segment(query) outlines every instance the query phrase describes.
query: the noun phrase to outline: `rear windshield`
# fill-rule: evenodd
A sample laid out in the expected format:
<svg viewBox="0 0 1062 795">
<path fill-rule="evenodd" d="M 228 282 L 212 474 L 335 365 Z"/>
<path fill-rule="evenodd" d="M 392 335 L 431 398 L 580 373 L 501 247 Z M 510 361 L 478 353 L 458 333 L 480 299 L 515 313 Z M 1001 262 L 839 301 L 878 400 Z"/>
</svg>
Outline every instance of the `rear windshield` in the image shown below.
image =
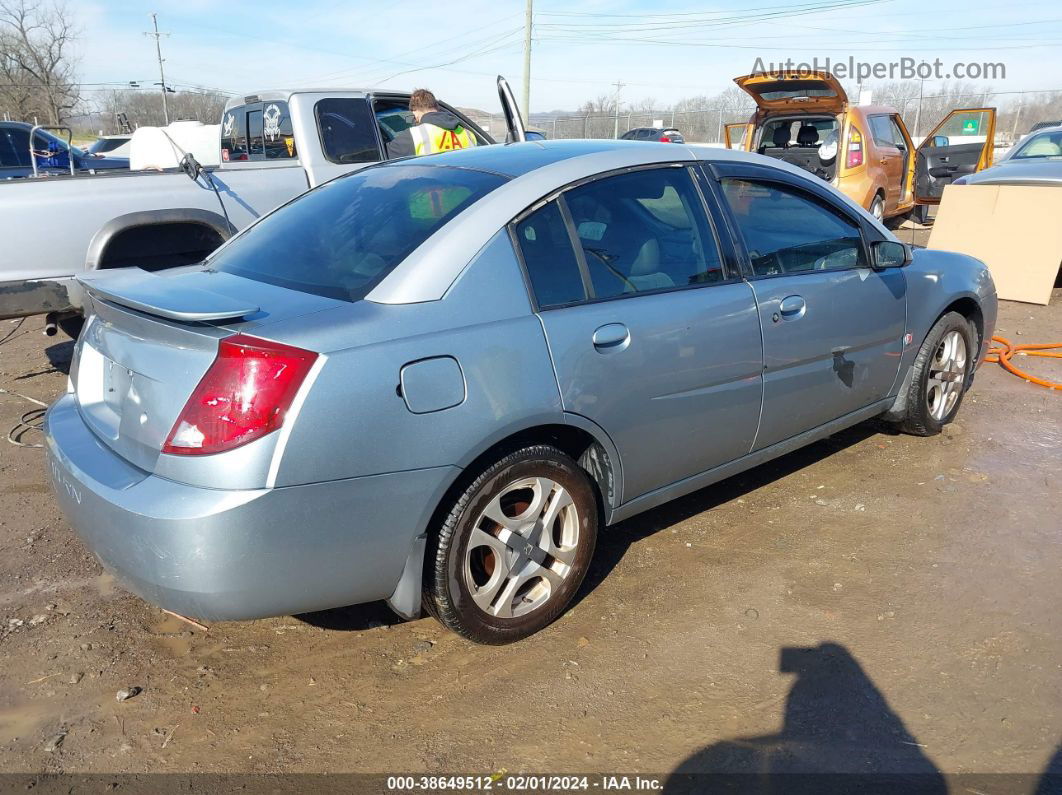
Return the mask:
<svg viewBox="0 0 1062 795">
<path fill-rule="evenodd" d="M 267 283 L 342 300 L 354 301 L 362 298 L 417 247 L 459 213 L 508 180 L 496 174 L 462 168 L 397 164 L 370 168 L 342 177 L 307 193 L 263 219 L 207 261 L 210 268 Z"/>
</svg>

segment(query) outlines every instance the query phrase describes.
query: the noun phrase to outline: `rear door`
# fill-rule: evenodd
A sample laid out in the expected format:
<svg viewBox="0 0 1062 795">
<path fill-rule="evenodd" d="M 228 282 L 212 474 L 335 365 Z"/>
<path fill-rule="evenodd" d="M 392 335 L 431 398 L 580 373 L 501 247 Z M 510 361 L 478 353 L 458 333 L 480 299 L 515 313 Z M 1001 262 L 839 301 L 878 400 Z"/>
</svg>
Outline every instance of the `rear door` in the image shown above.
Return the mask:
<svg viewBox="0 0 1062 795">
<path fill-rule="evenodd" d="M 745 250 L 748 280 L 756 295 L 764 353 L 764 405 L 754 449 L 766 447 L 882 400 L 889 394 L 897 374 L 906 322 L 906 281 L 902 269 L 871 270 L 860 220 L 844 207 L 831 200 L 826 189 L 813 188 L 804 181 L 766 168 L 740 164 L 715 164 L 711 167 Z"/>
<path fill-rule="evenodd" d="M 874 144 L 873 156 L 877 161 L 876 165 L 884 172 L 884 180 L 886 188 L 885 214 L 892 213 L 902 200 L 902 190 L 905 174 L 904 163 L 906 146 L 902 140 L 896 141 L 897 132 L 891 114 L 875 114 L 868 117 L 872 140 Z"/>
<path fill-rule="evenodd" d="M 622 500 L 627 501 L 747 454 L 755 435 L 761 400 L 761 345 L 753 293 L 723 251 L 691 171 L 685 166 L 629 170 L 605 175 L 572 188 L 513 224 L 510 231 L 523 261 L 534 302 L 550 348 L 565 411 L 585 416 L 605 429 L 622 457 Z"/>
<path fill-rule="evenodd" d="M 724 139 L 726 149 L 732 149 L 743 150 L 748 149 L 748 144 L 751 142 L 753 125 L 749 123 L 733 123 L 724 125 Z"/>
<path fill-rule="evenodd" d="M 987 168 L 992 164 L 994 148 L 995 108 L 953 110 L 943 119 L 918 146 L 915 153 L 914 176 L 914 199 L 917 204 L 938 204 L 946 186 L 958 178 Z"/>
</svg>

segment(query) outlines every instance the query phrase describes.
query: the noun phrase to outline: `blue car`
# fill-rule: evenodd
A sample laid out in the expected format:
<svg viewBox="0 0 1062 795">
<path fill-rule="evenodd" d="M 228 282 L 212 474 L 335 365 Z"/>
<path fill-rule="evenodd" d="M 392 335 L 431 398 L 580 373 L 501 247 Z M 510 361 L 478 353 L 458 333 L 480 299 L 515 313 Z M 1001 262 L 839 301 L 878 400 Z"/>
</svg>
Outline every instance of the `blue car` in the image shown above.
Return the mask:
<svg viewBox="0 0 1062 795">
<path fill-rule="evenodd" d="M 129 168 L 129 158 L 117 158 L 89 154 L 69 145 L 66 141 L 46 129 L 38 129 L 34 134 L 33 151 L 39 175 L 70 175 L 72 158 L 75 173 L 86 173 Z M 30 135 L 34 125 L 28 123 L 0 121 L 0 179 L 32 177 L 34 173 L 30 147 Z"/>
<path fill-rule="evenodd" d="M 555 141 L 484 147 L 370 166 L 311 190 L 244 230 L 198 265 L 153 273 L 128 268 L 82 276 L 88 321 L 76 347 L 68 391 L 46 413 L 50 475 L 64 513 L 83 541 L 128 589 L 169 610 L 204 619 L 253 619 L 385 599 L 403 617 L 427 612 L 474 642 L 506 644 L 546 627 L 571 603 L 605 527 L 871 418 L 885 418 L 912 434 L 933 435 L 955 417 L 993 332 L 997 304 L 993 281 L 983 263 L 959 253 L 910 250 L 872 216 L 815 176 L 775 159 L 722 149 L 616 141 Z"/>
</svg>

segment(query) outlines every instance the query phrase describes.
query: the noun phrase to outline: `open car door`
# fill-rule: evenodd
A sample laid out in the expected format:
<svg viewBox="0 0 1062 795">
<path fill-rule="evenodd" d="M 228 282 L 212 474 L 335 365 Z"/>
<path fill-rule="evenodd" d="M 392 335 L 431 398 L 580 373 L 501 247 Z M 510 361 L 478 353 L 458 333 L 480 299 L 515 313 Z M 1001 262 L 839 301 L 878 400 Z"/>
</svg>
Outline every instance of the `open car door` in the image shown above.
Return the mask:
<svg viewBox="0 0 1062 795">
<path fill-rule="evenodd" d="M 527 141 L 526 128 L 517 103 L 509 85 L 503 76 L 498 75 L 497 82 L 499 97 L 506 122 L 507 130 L 506 143 Z"/>
<path fill-rule="evenodd" d="M 914 168 L 914 199 L 916 204 L 926 205 L 939 203 L 945 187 L 959 177 L 985 169 L 993 163 L 996 108 L 953 109 L 915 149 Z"/>
<path fill-rule="evenodd" d="M 751 137 L 753 125 L 749 123 L 732 123 L 724 125 L 724 135 L 725 145 L 727 149 L 746 150 Z"/>
</svg>

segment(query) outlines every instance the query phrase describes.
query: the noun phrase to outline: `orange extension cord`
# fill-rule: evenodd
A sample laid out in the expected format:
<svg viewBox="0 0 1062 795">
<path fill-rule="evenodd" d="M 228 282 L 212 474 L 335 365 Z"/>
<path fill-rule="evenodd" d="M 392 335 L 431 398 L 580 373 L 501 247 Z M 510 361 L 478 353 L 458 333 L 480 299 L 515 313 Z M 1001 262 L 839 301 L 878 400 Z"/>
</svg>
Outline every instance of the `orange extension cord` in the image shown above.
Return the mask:
<svg viewBox="0 0 1062 795">
<path fill-rule="evenodd" d="M 1062 353 L 1056 352 L 1047 352 L 1056 349 L 1062 349 L 1062 343 L 1040 344 L 1025 344 L 1015 345 L 1005 338 L 993 335 L 992 341 L 1001 344 L 989 349 L 985 362 L 998 363 L 1009 372 L 1030 382 L 1051 389 L 1062 390 L 1062 383 L 1039 378 L 1025 372 L 1014 366 L 1011 362 L 1012 357 L 1018 355 L 1062 359 Z"/>
</svg>

